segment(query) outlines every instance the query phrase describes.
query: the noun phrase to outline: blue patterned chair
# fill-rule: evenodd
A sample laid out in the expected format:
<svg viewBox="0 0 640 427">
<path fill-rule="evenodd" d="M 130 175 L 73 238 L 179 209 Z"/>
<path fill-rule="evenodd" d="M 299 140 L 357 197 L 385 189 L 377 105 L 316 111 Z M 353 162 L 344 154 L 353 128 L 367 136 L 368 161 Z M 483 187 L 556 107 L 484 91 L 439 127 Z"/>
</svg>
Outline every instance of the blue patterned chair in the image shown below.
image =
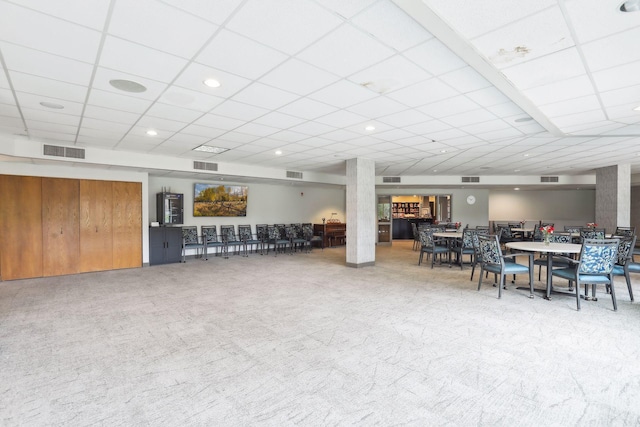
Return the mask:
<svg viewBox="0 0 640 427">
<path fill-rule="evenodd" d="M 498 288 L 498 298 L 501 298 L 503 286 L 505 289 L 505 279 L 506 275 L 529 274 L 530 298 L 533 298 L 533 253 L 512 253 L 505 255 L 502 254 L 501 248 L 498 236 L 494 235 L 484 236 L 486 235 L 477 235 L 481 254 L 481 265 L 480 276 L 478 286 L 478 291 L 480 290 L 483 278 L 483 273 L 486 272 L 492 273 L 497 276 L 499 275 Z M 517 256 L 527 256 L 529 259 L 528 265 L 524 265 L 514 262 Z"/>
<path fill-rule="evenodd" d="M 570 232 L 563 233 L 554 233 L 550 235 L 550 242 L 555 243 L 573 243 L 573 238 Z M 547 266 L 547 254 L 543 254 L 538 258 L 534 260 L 534 267 L 536 264 L 539 268 L 538 280 L 541 281 L 541 270 L 542 266 Z M 566 267 L 569 265 L 564 261 L 564 257 L 569 257 L 569 254 L 557 254 L 559 255 L 553 259 L 553 265 L 559 267 Z"/>
<path fill-rule="evenodd" d="M 281 250 L 284 252 L 289 244 L 289 239 L 288 239 L 281 235 L 280 229 L 275 225 L 269 225 L 267 231 L 268 229 L 268 242 L 267 240 L 268 245 L 273 245 L 275 256 L 277 256 L 278 251 Z M 269 250 L 268 248 L 267 254 Z"/>
<path fill-rule="evenodd" d="M 475 253 L 473 243 L 473 236 L 476 232 L 476 230 L 465 228 L 463 231 L 462 239 L 456 243 L 459 243 L 451 248 L 451 252 L 456 255 L 457 262 L 459 262 L 461 270 L 463 269 L 463 256 L 467 254 L 470 258 L 470 263 L 473 264 L 473 260 Z"/>
<path fill-rule="evenodd" d="M 203 239 L 208 251 L 208 248 L 214 248 L 216 254 L 220 252 L 223 246 L 223 244 L 219 238 L 217 234 L 217 228 L 214 224 L 210 226 L 203 226 L 201 227 Z"/>
<path fill-rule="evenodd" d="M 606 232 L 605 228 L 583 228 L 580 232 L 580 234 L 581 242 L 585 240 L 601 239 L 605 239 Z"/>
<path fill-rule="evenodd" d="M 252 251 L 255 245 L 256 252 L 262 241 L 257 237 L 257 234 L 254 236 L 251 229 L 251 225 L 238 225 L 238 236 L 241 242 L 243 243 L 245 256 Z"/>
<path fill-rule="evenodd" d="M 268 242 L 269 238 L 268 233 L 268 225 L 266 224 L 257 224 L 256 227 L 256 236 L 257 238 L 260 242 L 259 246 L 260 248 L 260 254 L 263 256 L 264 252 L 266 246 L 268 252 Z"/>
<path fill-rule="evenodd" d="M 635 231 L 636 231 L 635 227 L 616 227 L 616 229 L 613 235 L 616 236 L 621 236 L 630 237 L 636 235 Z"/>
<path fill-rule="evenodd" d="M 618 252 L 617 261 L 613 269 L 613 276 L 624 276 L 625 278 L 631 302 L 634 300 L 630 275 L 631 271 L 630 270 L 631 264 L 634 264 L 633 259 L 633 251 L 636 241 L 636 236 L 634 234 L 630 236 L 619 236 L 620 242 L 618 248 Z"/>
<path fill-rule="evenodd" d="M 472 262 L 472 269 L 471 273 L 470 280 L 473 281 L 474 274 L 477 264 L 481 263 L 482 256 L 481 254 L 478 236 L 481 235 L 489 235 L 489 227 L 484 228 L 476 229 L 472 236 L 472 242 L 474 250 L 474 256 Z"/>
<path fill-rule="evenodd" d="M 235 225 L 222 225 L 220 228 L 221 232 L 220 232 L 223 245 L 223 251 L 226 259 L 228 255 L 229 248 L 234 248 L 234 251 L 236 254 L 240 252 L 239 249 L 243 247 L 242 241 L 237 238 L 235 232 Z"/>
<path fill-rule="evenodd" d="M 434 241 L 432 229 L 424 229 L 420 231 L 421 246 L 418 265 L 421 265 L 422 260 L 425 253 L 431 256 L 431 268 L 433 268 L 435 260 L 438 255 L 449 255 L 449 248 L 445 245 L 441 245 Z"/>
<path fill-rule="evenodd" d="M 301 252 L 305 250 L 306 242 L 307 244 L 301 223 L 294 223 L 289 226 L 292 230 L 289 237 L 291 242 L 291 249 L 294 253 L 299 249 Z"/>
<path fill-rule="evenodd" d="M 584 239 L 582 245 L 582 247 L 579 259 L 565 258 L 569 266 L 565 268 L 554 269 L 552 272 L 552 278 L 557 277 L 567 280 L 571 283 L 575 283 L 575 293 L 577 310 L 580 310 L 580 285 L 585 284 L 585 299 L 589 299 L 588 294 L 588 285 L 591 284 L 593 297 L 595 300 L 595 295 L 596 285 L 613 285 L 613 269 L 617 260 L 619 239 Z M 614 311 L 617 311 L 617 302 L 615 296 L 615 286 L 610 286 L 611 295 Z M 551 290 L 552 282 L 547 285 L 547 298 Z"/>
<path fill-rule="evenodd" d="M 183 240 L 182 247 L 182 262 L 185 263 L 186 261 L 186 251 L 190 249 L 196 249 L 196 257 L 202 257 L 207 260 L 206 251 L 206 247 L 201 240 L 198 235 L 197 226 L 183 226 L 182 229 L 182 236 Z"/>
<path fill-rule="evenodd" d="M 318 243 L 321 247 L 323 251 L 324 247 L 324 237 L 322 231 L 317 236 L 314 232 L 314 226 L 310 223 L 302 223 L 303 234 L 306 241 L 305 246 L 307 252 L 310 252 L 314 243 Z"/>
</svg>

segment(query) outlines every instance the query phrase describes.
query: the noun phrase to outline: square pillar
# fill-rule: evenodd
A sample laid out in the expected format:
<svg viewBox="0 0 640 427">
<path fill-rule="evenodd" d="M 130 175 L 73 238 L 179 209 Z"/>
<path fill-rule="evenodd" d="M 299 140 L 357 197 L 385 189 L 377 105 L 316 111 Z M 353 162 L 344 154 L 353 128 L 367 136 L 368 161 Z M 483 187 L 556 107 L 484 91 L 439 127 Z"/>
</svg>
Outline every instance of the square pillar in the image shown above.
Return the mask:
<svg viewBox="0 0 640 427">
<path fill-rule="evenodd" d="M 599 227 L 605 227 L 608 233 L 613 233 L 618 226 L 630 226 L 631 218 L 631 168 L 630 164 L 625 164 L 596 169 L 596 207 L 595 211 L 596 215 L 595 221 Z"/>
<path fill-rule="evenodd" d="M 375 265 L 376 221 L 377 221 L 376 208 L 375 177 L 375 161 L 368 159 L 355 158 L 346 161 L 346 176 L 347 180 L 346 195 L 347 244 L 346 251 L 346 265 L 352 267 L 363 267 Z"/>
</svg>

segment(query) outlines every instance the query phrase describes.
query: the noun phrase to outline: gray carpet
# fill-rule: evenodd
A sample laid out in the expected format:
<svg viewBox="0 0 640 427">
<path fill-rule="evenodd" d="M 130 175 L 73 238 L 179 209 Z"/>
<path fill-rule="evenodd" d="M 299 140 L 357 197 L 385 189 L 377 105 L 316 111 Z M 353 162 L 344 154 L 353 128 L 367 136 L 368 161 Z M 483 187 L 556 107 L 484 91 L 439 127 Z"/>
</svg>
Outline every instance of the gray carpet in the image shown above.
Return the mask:
<svg viewBox="0 0 640 427">
<path fill-rule="evenodd" d="M 624 282 L 616 278 L 619 310 L 614 312 L 609 298 L 601 291 L 599 301 L 585 302 L 578 313 L 570 296 L 557 296 L 551 301 L 528 297 L 523 276 L 497 299 L 497 289 L 488 283 L 479 293 L 469 278 L 470 268 L 417 266 L 418 253 L 411 250 L 411 242 L 394 243 L 394 247 L 378 247 L 375 267 L 356 269 L 345 267 L 345 248 L 315 250 L 310 254 L 217 258 L 206 261 L 190 259 L 187 263 L 71 276 L 0 283 L 1 425 L 215 426 L 470 425 L 513 426 L 640 425 L 640 303 L 631 303 Z M 640 299 L 640 287 L 636 277 L 635 292 Z"/>
</svg>

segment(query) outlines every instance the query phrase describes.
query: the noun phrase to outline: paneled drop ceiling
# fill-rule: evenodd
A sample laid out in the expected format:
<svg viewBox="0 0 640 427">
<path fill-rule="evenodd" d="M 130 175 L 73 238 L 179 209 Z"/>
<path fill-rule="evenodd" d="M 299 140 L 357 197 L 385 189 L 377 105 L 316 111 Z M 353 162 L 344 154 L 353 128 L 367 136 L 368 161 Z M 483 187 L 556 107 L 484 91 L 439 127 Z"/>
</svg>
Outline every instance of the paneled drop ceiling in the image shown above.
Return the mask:
<svg viewBox="0 0 640 427">
<path fill-rule="evenodd" d="M 640 12 L 621 12 L 621 1 L 585 0 L 445 0 L 67 0 L 63 2 L 45 0 L 0 1 L 0 147 L 16 140 L 118 152 L 153 161 L 155 156 L 328 174 L 344 174 L 344 159 L 359 157 L 375 159 L 377 176 L 575 175 L 592 173 L 594 168 L 630 163 L 634 174 L 640 171 Z M 111 85 L 112 80 L 129 80 L 144 85 L 144 92 L 126 92 Z M 193 150 L 202 145 L 227 149 L 219 154 Z M 219 87 L 204 86 L 205 79 L 217 79 Z"/>
</svg>

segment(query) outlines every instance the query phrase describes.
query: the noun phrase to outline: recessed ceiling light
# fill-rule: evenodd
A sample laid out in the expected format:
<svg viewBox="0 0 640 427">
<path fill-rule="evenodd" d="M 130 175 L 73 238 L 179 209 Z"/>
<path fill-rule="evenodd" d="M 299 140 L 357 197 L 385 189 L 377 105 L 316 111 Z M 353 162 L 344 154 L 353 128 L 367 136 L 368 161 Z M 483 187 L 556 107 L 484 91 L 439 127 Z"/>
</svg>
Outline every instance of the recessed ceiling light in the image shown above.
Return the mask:
<svg viewBox="0 0 640 427">
<path fill-rule="evenodd" d="M 110 85 L 117 89 L 128 92 L 137 93 L 144 92 L 148 89 L 141 84 L 130 80 L 119 79 L 109 80 Z"/>
<path fill-rule="evenodd" d="M 515 187 L 514 189 L 515 191 L 519 191 L 521 189 L 519 187 Z"/>
<path fill-rule="evenodd" d="M 434 168 L 433 172 L 437 172 L 439 170 L 435 169 Z"/>
<path fill-rule="evenodd" d="M 204 85 L 205 85 L 212 88 L 217 88 L 221 86 L 220 82 L 218 80 L 211 78 L 204 80 Z"/>
<path fill-rule="evenodd" d="M 218 154 L 228 151 L 230 149 L 226 148 L 218 147 L 205 145 L 201 145 L 193 149 L 193 151 L 200 151 L 209 153 Z"/>
<path fill-rule="evenodd" d="M 277 155 L 282 155 L 282 151 L 280 150 L 276 150 L 275 153 Z"/>
<path fill-rule="evenodd" d="M 519 169 L 515 169 L 514 172 L 518 172 L 521 170 Z"/>
<path fill-rule="evenodd" d="M 635 108 L 634 107 L 634 111 L 640 111 L 640 106 L 639 106 Z"/>
<path fill-rule="evenodd" d="M 371 125 L 369 125 L 365 127 L 365 130 L 368 131 L 372 131 L 376 129 L 375 126 Z"/>
<path fill-rule="evenodd" d="M 444 150 L 444 149 L 439 152 L 441 153 L 446 153 L 447 151 L 448 150 Z"/>
<path fill-rule="evenodd" d="M 64 109 L 64 107 L 63 105 L 44 101 L 45 102 L 40 102 L 40 105 L 47 108 L 56 109 Z"/>
<path fill-rule="evenodd" d="M 523 157 L 529 157 L 529 154 L 524 154 Z"/>
<path fill-rule="evenodd" d="M 619 9 L 623 12 L 633 12 L 640 11 L 640 0 L 628 0 L 624 2 L 623 2 Z"/>
<path fill-rule="evenodd" d="M 156 131 L 152 129 L 148 130 L 147 129 L 146 134 L 149 136 L 156 136 L 158 135 L 157 131 Z"/>
<path fill-rule="evenodd" d="M 518 123 L 531 121 L 534 119 L 530 117 L 523 117 L 513 120 Z"/>
</svg>

